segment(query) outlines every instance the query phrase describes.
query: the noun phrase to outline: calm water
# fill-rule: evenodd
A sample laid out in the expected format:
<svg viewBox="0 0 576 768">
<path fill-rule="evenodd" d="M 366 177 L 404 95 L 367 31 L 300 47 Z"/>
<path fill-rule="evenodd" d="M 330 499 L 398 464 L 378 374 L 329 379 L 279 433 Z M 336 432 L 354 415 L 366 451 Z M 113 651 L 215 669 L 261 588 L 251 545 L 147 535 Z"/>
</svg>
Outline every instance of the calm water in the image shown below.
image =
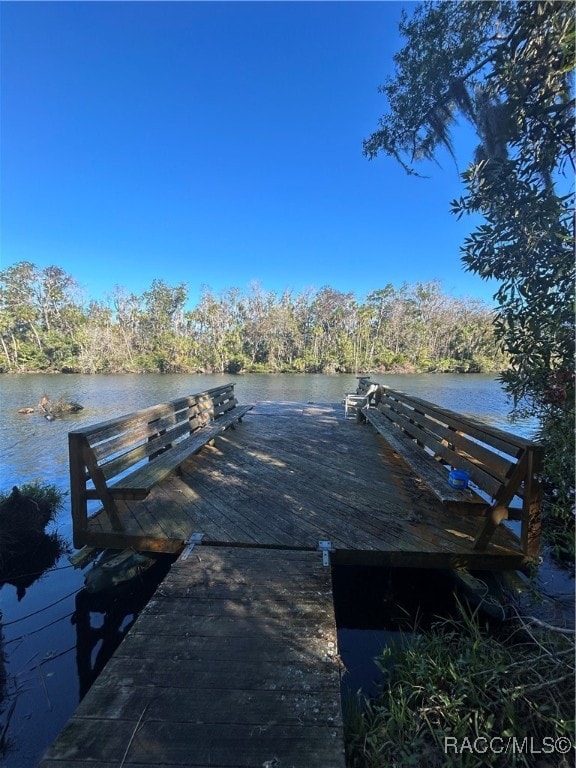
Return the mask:
<svg viewBox="0 0 576 768">
<path fill-rule="evenodd" d="M 34 766 L 76 708 L 79 701 L 105 661 L 108 652 L 128 630 L 153 588 L 158 574 L 151 574 L 139 588 L 131 587 L 107 600 L 87 596 L 83 588 L 83 572 L 72 569 L 64 555 L 49 572 L 34 580 L 25 590 L 6 583 L 0 590 L 0 603 L 7 681 L 3 693 L 0 709 L 0 731 L 15 701 L 7 734 L 9 749 L 2 764 L 15 768 Z M 0 376 L 0 489 L 8 490 L 14 485 L 36 480 L 52 483 L 64 491 L 68 490 L 67 431 L 233 380 L 239 403 L 261 400 L 292 400 L 310 402 L 341 402 L 344 393 L 356 390 L 355 375 L 282 375 L 212 376 L 158 375 L 136 376 L 31 375 L 27 376 Z M 527 422 L 511 425 L 507 420 L 508 403 L 497 382 L 488 376 L 423 375 L 378 377 L 382 382 L 457 411 L 479 417 L 496 426 L 528 436 L 535 425 Z M 36 405 L 44 393 L 54 400 L 65 397 L 83 404 L 84 411 L 48 423 L 40 414 L 20 415 L 17 408 Z M 70 508 L 67 502 L 57 521 L 57 531 L 66 542 L 71 542 Z"/>
<path fill-rule="evenodd" d="M 68 488 L 67 432 L 83 425 L 98 422 L 148 406 L 234 380 L 238 400 L 242 403 L 258 400 L 283 400 L 325 402 L 340 402 L 345 392 L 355 390 L 357 382 L 354 375 L 252 375 L 233 377 L 226 375 L 198 376 L 176 375 L 134 375 L 112 376 L 52 375 L 5 376 L 0 376 L 0 446 L 1 452 L 0 489 L 10 488 L 13 484 L 36 479 L 54 483 L 62 488 Z M 389 386 L 416 394 L 431 401 L 459 412 L 479 417 L 494 425 L 526 435 L 534 425 L 526 422 L 510 425 L 507 416 L 509 405 L 506 397 L 493 377 L 481 375 L 419 375 L 379 377 L 381 381 Z M 17 408 L 36 405 L 44 393 L 54 400 L 65 397 L 84 405 L 84 411 L 48 423 L 40 414 L 20 415 Z M 63 525 L 68 524 L 64 515 Z"/>
</svg>

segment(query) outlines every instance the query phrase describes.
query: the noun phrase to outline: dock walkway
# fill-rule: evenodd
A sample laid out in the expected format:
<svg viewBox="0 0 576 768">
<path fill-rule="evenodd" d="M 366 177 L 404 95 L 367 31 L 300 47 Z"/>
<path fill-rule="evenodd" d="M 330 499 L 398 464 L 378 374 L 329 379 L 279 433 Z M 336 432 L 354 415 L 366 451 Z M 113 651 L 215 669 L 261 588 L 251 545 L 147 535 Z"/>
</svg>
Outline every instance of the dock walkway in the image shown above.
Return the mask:
<svg viewBox="0 0 576 768">
<path fill-rule="evenodd" d="M 192 766 L 202 768 L 249 766 L 255 768 L 344 768 L 344 760 L 336 632 L 332 600 L 330 567 L 323 567 L 321 552 L 279 551 L 268 549 L 204 547 L 196 547 L 186 560 L 179 559 L 41 763 L 41 768 L 108 768 L 122 766 Z"/>
</svg>

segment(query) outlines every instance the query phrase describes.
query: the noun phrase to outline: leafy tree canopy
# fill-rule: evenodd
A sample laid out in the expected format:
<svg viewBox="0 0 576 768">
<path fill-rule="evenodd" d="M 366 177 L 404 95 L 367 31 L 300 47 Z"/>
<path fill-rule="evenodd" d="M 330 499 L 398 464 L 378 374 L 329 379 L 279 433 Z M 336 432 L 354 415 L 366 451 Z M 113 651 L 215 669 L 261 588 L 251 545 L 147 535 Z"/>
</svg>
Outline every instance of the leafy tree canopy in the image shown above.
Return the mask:
<svg viewBox="0 0 576 768">
<path fill-rule="evenodd" d="M 404 13 L 400 28 L 408 43 L 395 57 L 396 73 L 380 89 L 389 103 L 376 131 L 364 142 L 364 154 L 370 159 L 381 153 L 397 159 L 409 174 L 417 174 L 420 161 L 437 159 L 441 147 L 454 154 L 452 139 L 457 118 L 464 118 L 474 126 L 480 143 L 463 178 L 464 194 L 451 205 L 457 217 L 470 213 L 481 214 L 483 221 L 461 246 L 465 269 L 500 281 L 497 299 L 496 332 L 510 359 L 510 367 L 502 373 L 502 380 L 515 401 L 540 417 L 543 440 L 548 443 L 548 471 L 569 495 L 573 468 L 574 386 L 574 101 L 573 97 L 574 17 L 572 2 L 423 2 L 409 19 Z M 566 435 L 559 446 L 558 435 Z"/>
</svg>

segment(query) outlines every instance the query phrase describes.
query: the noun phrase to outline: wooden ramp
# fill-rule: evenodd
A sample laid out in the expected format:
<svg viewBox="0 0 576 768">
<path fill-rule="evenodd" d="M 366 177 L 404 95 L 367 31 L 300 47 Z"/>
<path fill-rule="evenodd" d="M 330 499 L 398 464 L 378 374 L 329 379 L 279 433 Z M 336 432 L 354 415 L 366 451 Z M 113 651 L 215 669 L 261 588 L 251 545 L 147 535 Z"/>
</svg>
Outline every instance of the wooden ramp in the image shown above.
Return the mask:
<svg viewBox="0 0 576 768">
<path fill-rule="evenodd" d="M 415 567 L 467 567 L 481 569 L 512 569 L 521 567 L 527 562 L 516 535 L 501 525 L 484 551 L 473 550 L 473 543 L 482 526 L 482 518 L 446 509 L 371 426 L 345 419 L 342 404 L 319 404 L 262 402 L 246 415 L 241 425 L 216 438 L 215 443 L 184 462 L 180 476 L 173 475 L 154 488 L 144 501 L 117 501 L 124 532 L 116 532 L 104 511 L 89 519 L 87 529 L 78 534 L 78 543 L 100 547 L 177 552 L 193 532 L 203 533 L 207 544 L 316 550 L 319 540 L 330 539 L 338 562 Z"/>
<path fill-rule="evenodd" d="M 185 560 L 179 559 L 41 763 L 41 768 L 106 768 L 113 766 L 167 766 L 281 768 L 344 768 L 344 760 L 339 673 L 330 568 L 324 566 L 321 552 L 196 546 Z"/>
</svg>

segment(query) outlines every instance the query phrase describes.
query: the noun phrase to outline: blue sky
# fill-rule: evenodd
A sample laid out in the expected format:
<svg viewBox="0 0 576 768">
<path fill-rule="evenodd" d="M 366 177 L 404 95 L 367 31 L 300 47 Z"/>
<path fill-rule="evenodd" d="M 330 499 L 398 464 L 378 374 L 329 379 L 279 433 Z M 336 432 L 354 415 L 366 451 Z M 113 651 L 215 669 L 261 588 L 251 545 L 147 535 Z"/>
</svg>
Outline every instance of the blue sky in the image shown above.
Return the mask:
<svg viewBox="0 0 576 768">
<path fill-rule="evenodd" d="M 102 298 L 117 285 L 140 294 L 158 277 L 173 285 L 186 282 L 194 303 L 204 283 L 217 291 L 258 281 L 268 290 L 330 287 L 362 296 L 385 285 L 439 279 L 447 293 L 490 300 L 495 286 L 463 270 L 458 249 L 474 224 L 450 215 L 449 201 L 463 192 L 457 169 L 452 159 L 426 169 L 430 179 L 409 178 L 399 166 L 384 156 L 370 162 L 362 155 L 362 140 L 375 130 L 386 103 L 377 88 L 393 70 L 392 55 L 403 45 L 397 29 L 402 7 L 411 12 L 415 4 L 390 2 L 1 2 L 1 268 L 26 259 L 41 267 L 56 264 L 76 278 L 89 298 Z M 455 138 L 460 170 L 464 170 L 476 139 L 465 127 Z"/>
</svg>

